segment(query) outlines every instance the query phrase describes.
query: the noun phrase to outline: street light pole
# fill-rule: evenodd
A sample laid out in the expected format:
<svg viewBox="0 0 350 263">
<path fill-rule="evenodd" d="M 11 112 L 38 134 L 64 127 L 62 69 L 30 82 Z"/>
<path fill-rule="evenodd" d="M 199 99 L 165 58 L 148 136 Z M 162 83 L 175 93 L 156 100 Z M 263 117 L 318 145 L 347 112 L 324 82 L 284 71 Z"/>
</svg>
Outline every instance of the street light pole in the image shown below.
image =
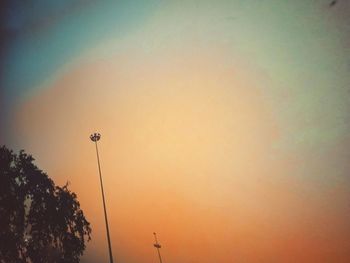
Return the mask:
<svg viewBox="0 0 350 263">
<path fill-rule="evenodd" d="M 162 263 L 162 259 L 160 254 L 160 250 L 161 246 L 158 242 L 157 237 L 155 232 L 152 234 L 154 234 L 155 242 L 154 246 L 157 250 L 160 263 Z"/>
<path fill-rule="evenodd" d="M 110 236 L 109 231 L 108 220 L 107 216 L 105 200 L 104 193 L 103 183 L 102 179 L 100 163 L 97 142 L 98 141 L 100 140 L 101 136 L 99 133 L 94 133 L 90 135 L 90 139 L 95 143 L 97 158 L 99 174 L 101 190 L 103 203 L 104 213 L 106 228 L 108 245 L 109 249 L 109 253 L 110 263 L 113 263 L 113 259 L 112 252 Z"/>
</svg>

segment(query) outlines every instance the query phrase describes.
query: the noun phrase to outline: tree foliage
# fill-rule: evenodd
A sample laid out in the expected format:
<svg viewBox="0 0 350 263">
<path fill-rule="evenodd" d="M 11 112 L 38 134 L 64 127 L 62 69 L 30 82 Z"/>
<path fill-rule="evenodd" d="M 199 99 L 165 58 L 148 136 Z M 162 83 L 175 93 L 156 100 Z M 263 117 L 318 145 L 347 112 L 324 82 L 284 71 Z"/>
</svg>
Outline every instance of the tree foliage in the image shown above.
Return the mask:
<svg viewBox="0 0 350 263">
<path fill-rule="evenodd" d="M 55 263 L 62 262 L 78 262 L 85 249 L 86 242 L 90 240 L 91 229 L 89 223 L 86 219 L 75 194 L 69 190 L 67 185 L 62 187 L 56 186 L 50 178 L 33 163 L 33 157 L 22 151 L 17 155 L 3 145 L 0 149 L 0 263 L 23 262 L 44 263 L 51 262 Z"/>
</svg>

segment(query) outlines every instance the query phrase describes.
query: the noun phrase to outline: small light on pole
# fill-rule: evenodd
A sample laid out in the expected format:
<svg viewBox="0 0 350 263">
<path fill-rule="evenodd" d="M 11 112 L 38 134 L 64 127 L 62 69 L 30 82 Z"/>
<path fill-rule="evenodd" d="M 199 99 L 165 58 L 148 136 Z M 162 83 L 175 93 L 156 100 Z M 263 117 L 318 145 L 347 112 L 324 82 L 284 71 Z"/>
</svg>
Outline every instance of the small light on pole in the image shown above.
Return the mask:
<svg viewBox="0 0 350 263">
<path fill-rule="evenodd" d="M 97 143 L 97 141 L 99 141 L 101 137 L 102 136 L 98 133 L 94 133 L 90 135 L 90 139 L 95 143 L 97 158 L 99 174 L 101 190 L 103 203 L 104 213 L 106 227 L 107 237 L 109 252 L 110 263 L 113 263 L 113 259 L 112 252 L 110 236 L 109 231 L 108 221 L 106 209 L 105 199 L 104 195 L 103 182 L 102 177 L 100 164 L 98 148 Z"/>
<path fill-rule="evenodd" d="M 158 242 L 157 237 L 155 232 L 152 234 L 154 234 L 155 242 L 154 246 L 157 250 L 158 255 L 160 263 L 162 263 L 162 259 L 160 254 L 160 250 L 161 246 Z"/>
</svg>

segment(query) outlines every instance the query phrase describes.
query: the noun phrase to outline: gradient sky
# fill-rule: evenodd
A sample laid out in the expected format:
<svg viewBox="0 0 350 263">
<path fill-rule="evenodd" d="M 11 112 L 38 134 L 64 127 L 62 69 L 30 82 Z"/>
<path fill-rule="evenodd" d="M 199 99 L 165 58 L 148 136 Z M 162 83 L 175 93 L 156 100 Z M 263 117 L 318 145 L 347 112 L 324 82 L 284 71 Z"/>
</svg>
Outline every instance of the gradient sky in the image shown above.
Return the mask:
<svg viewBox="0 0 350 263">
<path fill-rule="evenodd" d="M 59 184 L 69 181 L 71 189 L 76 192 L 93 230 L 93 237 L 83 258 L 84 263 L 107 262 L 107 248 L 94 145 L 89 140 L 90 132 L 101 132 L 100 151 L 115 262 L 157 262 L 156 252 L 152 246 L 154 230 L 158 233 L 165 263 L 298 262 L 350 262 L 350 73 L 350 1 L 340 0 L 331 8 L 328 0 L 292 1 L 92 1 L 43 1 L 12 1 L 1 6 L 0 119 L 0 142 L 16 150 L 24 149 L 36 158 L 36 163 Z"/>
</svg>

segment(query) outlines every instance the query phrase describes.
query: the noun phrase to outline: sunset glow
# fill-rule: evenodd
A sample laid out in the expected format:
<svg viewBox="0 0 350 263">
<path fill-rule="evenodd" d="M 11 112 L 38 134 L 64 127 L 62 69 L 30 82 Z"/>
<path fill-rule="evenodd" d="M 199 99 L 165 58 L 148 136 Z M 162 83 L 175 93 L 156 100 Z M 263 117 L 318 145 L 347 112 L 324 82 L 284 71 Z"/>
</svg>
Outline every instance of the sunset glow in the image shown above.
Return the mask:
<svg viewBox="0 0 350 263">
<path fill-rule="evenodd" d="M 69 182 L 92 226 L 92 239 L 82 260 L 87 263 L 107 262 L 108 255 L 95 150 L 88 136 L 97 130 L 102 136 L 99 145 L 114 257 L 116 262 L 158 262 L 153 245 L 153 231 L 159 235 L 164 263 L 303 262 L 350 262 L 349 97 L 349 20 L 345 13 L 350 11 L 350 1 L 341 1 L 332 9 L 326 0 L 310 1 L 179 1 L 163 2 L 93 1 L 63 10 L 52 22 L 48 17 L 52 9 L 37 11 L 43 16 L 36 28 L 22 29 L 3 61 L 8 61 L 7 74 L 1 81 L 7 103 L 1 118 L 7 128 L 2 132 L 0 143 L 32 153 L 38 165 L 60 185 Z"/>
</svg>

